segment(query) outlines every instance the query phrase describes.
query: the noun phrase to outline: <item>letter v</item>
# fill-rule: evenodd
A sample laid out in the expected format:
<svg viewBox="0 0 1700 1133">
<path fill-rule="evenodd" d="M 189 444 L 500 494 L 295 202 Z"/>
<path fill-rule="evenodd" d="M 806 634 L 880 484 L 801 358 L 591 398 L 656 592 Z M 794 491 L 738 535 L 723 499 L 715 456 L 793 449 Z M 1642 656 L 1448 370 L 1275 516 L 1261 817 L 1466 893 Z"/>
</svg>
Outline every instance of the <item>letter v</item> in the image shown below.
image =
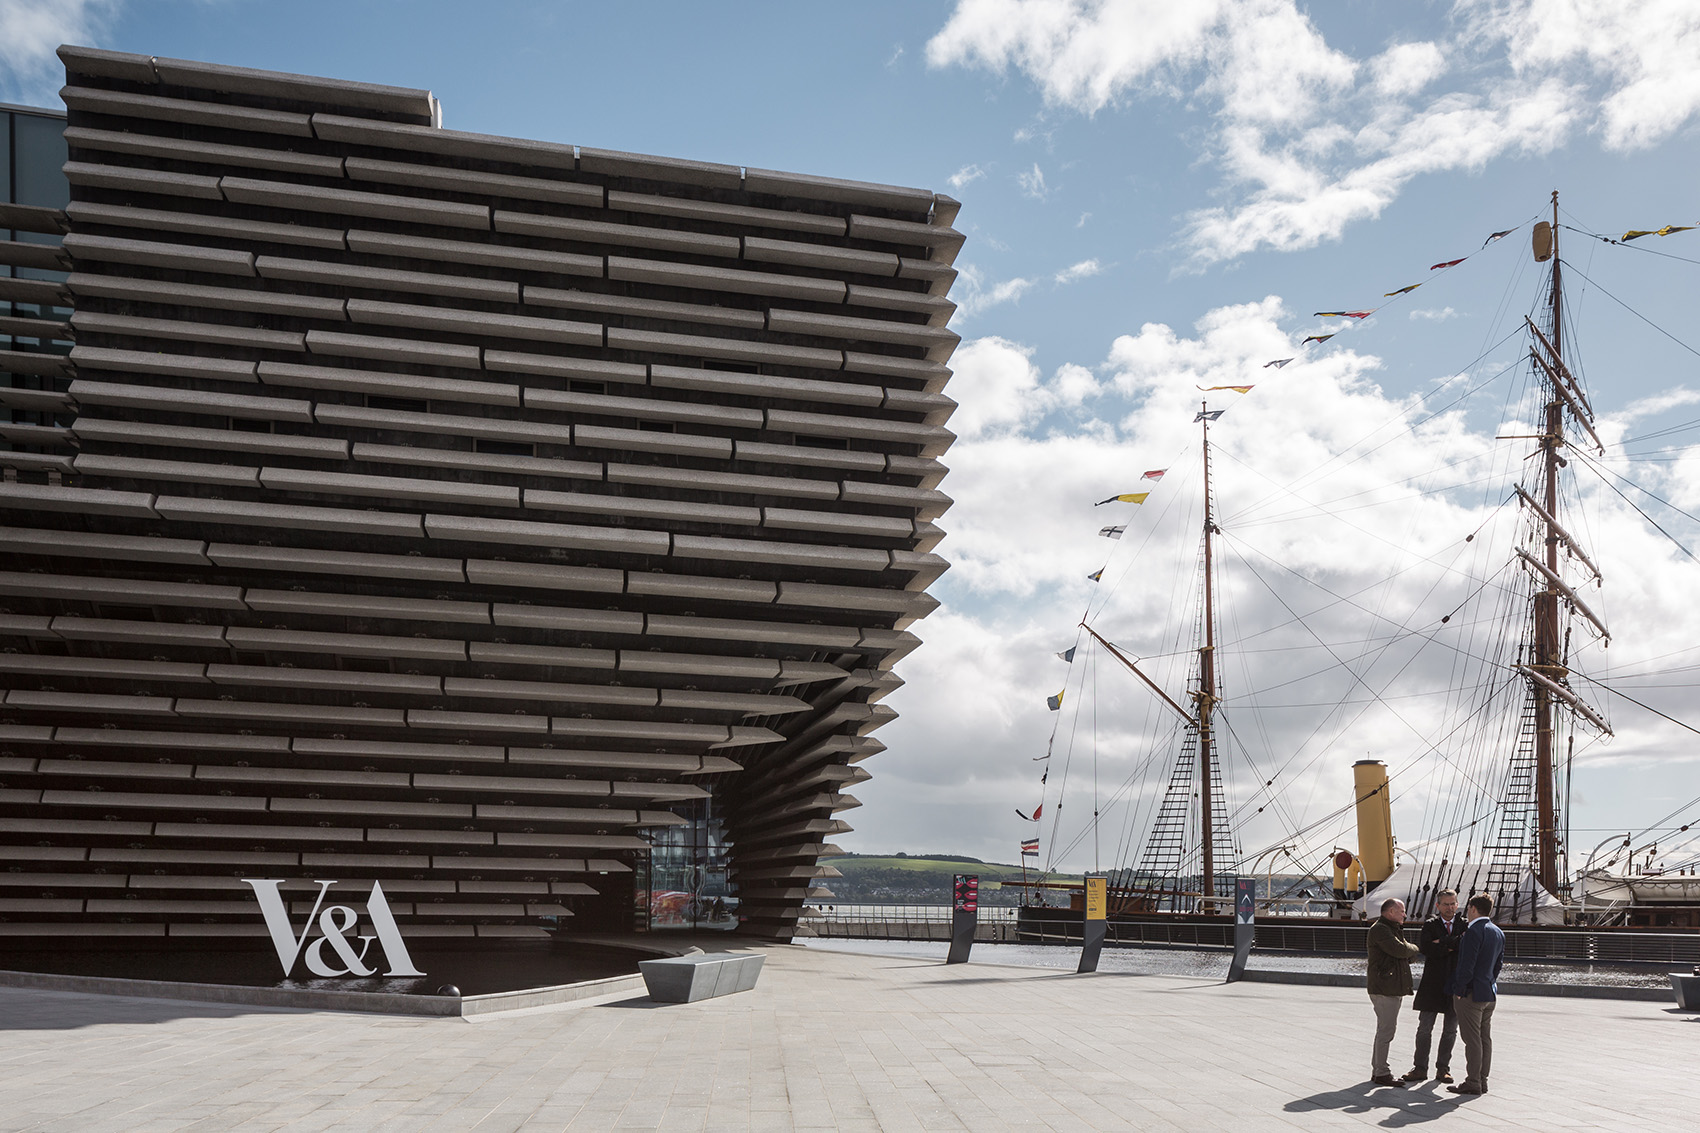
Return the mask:
<svg viewBox="0 0 1700 1133">
<path fill-rule="evenodd" d="M 290 974 L 314 922 L 327 891 L 334 881 L 316 880 L 320 888 L 313 908 L 299 937 L 294 935 L 285 903 L 278 889 L 284 879 L 243 879 L 254 891 L 262 912 L 286 979 Z"/>
</svg>

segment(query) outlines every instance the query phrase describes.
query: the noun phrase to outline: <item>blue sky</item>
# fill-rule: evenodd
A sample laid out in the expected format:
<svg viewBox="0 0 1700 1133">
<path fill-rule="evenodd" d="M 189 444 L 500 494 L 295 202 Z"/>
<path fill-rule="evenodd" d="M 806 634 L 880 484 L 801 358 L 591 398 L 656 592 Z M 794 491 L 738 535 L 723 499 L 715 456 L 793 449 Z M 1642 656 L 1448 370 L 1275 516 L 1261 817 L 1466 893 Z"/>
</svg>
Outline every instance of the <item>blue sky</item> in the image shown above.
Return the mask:
<svg viewBox="0 0 1700 1133">
<path fill-rule="evenodd" d="M 446 125 L 482 131 L 920 185 L 954 193 L 966 203 L 960 224 L 972 237 L 960 260 L 981 284 L 958 289 L 964 336 L 995 334 L 1030 347 L 1040 367 L 1099 363 L 1113 338 L 1148 321 L 1184 327 L 1213 306 L 1283 295 L 1298 327 L 1311 310 L 1371 306 L 1384 292 L 1425 278 L 1427 265 L 1475 250 L 1484 234 L 1533 218 L 1555 187 L 1574 223 L 1605 232 L 1677 222 L 1694 210 L 1690 190 L 1700 169 L 1688 107 L 1660 104 L 1649 114 L 1676 128 L 1653 145 L 1608 149 L 1589 110 L 1529 152 L 1515 145 L 1488 160 L 1416 175 L 1377 212 L 1308 247 L 1277 252 L 1264 247 L 1201 265 L 1187 216 L 1244 201 L 1248 185 L 1227 175 L 1221 153 L 1224 113 L 1207 66 L 1174 66 L 1131 78 L 1108 99 L 1046 95 L 1043 79 L 1014 61 L 993 68 L 983 51 L 946 61 L 928 46 L 955 17 L 958 25 L 1003 18 L 1002 4 L 864 3 L 849 9 L 794 4 L 374 3 L 136 2 L 8 3 L 0 7 L 65 12 L 56 30 L 118 49 L 428 87 L 444 100 Z M 1464 93 L 1479 97 L 1508 72 L 1501 43 L 1463 50 L 1488 4 L 1357 4 L 1313 6 L 1308 19 L 1326 46 L 1360 65 L 1399 44 L 1454 41 L 1451 68 L 1412 102 Z M 1391 389 L 1411 389 L 1474 355 L 1467 330 L 1490 314 L 1509 273 L 1499 264 L 1468 265 L 1380 317 L 1371 335 Z M 1667 327 L 1681 322 L 1688 266 L 1602 249 L 1598 280 Z M 1592 334 L 1629 354 L 1634 392 L 1655 387 L 1680 358 L 1642 347 L 1644 327 L 1605 298 L 1588 315 Z M 59 82 L 1 54 L 9 99 L 48 105 Z M 1568 68 L 1584 101 L 1609 92 L 1614 84 L 1589 65 Z M 1432 322 L 1409 314 L 1452 307 L 1458 333 L 1437 342 Z M 997 287 L 1015 280 L 1018 298 L 984 306 Z M 1632 27 L 1669 26 L 1643 6 Z M 1341 115 L 1348 128 L 1366 120 L 1361 106 Z M 1057 277 L 1079 264 L 1096 265 L 1068 282 Z"/>
<path fill-rule="evenodd" d="M 855 4 L 253 3 L 0 2 L 0 98 L 46 106 L 59 83 L 48 51 L 63 38 L 130 51 L 432 88 L 449 127 L 937 188 L 963 200 L 957 400 L 946 554 L 958 564 L 935 588 L 946 609 L 920 628 L 929 645 L 904 664 L 900 711 L 845 845 L 857 850 L 948 849 L 1006 859 L 1028 828 L 1010 814 L 1037 801 L 1036 763 L 1054 721 L 1042 704 L 1061 677 L 1049 652 L 1066 646 L 1088 597 L 1100 600 L 1104 631 L 1149 653 L 1174 601 L 1093 587 L 1083 576 L 1103 563 L 1100 499 L 1146 468 L 1187 459 L 1194 385 L 1258 383 L 1215 438 L 1246 475 L 1221 485 L 1229 513 L 1277 490 L 1310 502 L 1378 485 L 1387 497 L 1353 522 L 1275 536 L 1289 564 L 1339 587 L 1374 586 L 1389 609 L 1451 585 L 1444 571 L 1399 591 L 1387 546 L 1417 547 L 1424 562 L 1495 513 L 1482 484 L 1515 471 L 1519 459 L 1491 438 L 1517 416 L 1515 373 L 1465 402 L 1439 433 L 1401 428 L 1334 482 L 1314 471 L 1506 337 L 1537 298 L 1526 227 L 1559 188 L 1566 223 L 1604 233 L 1697 221 L 1700 7 L 1677 0 L 1614 5 L 1548 0 L 1463 0 L 1455 4 L 969 0 Z M 1617 248 L 1564 231 L 1579 354 L 1609 441 L 1697 417 L 1695 286 L 1700 261 L 1700 231 Z M 1700 633 L 1691 604 L 1696 566 L 1595 481 L 1575 490 L 1582 526 L 1603 542 L 1618 637 L 1594 670 L 1656 668 Z M 1577 765 L 1578 826 L 1637 825 L 1700 793 L 1694 736 L 1618 703 L 1619 737 Z M 1425 748 L 1382 718 L 1343 732 L 1284 801 L 1313 819 L 1344 796 L 1349 745 L 1381 744 L 1391 765 L 1426 766 Z M 1155 512 L 1117 515 L 1130 535 L 1111 549 L 1133 576 L 1171 575 L 1193 538 Z M 1700 503 L 1700 461 L 1624 462 L 1610 465 L 1689 511 Z M 1339 325 L 1310 312 L 1378 306 L 1387 291 L 1425 284 L 1323 347 L 1299 348 L 1298 339 Z M 1394 810 L 1413 842 L 1451 780 L 1425 771 Z M 1131 724 L 1104 744 L 1103 780 L 1125 779 L 1150 742 Z M 1700 701 L 1679 677 L 1635 694 L 1700 722 Z M 1245 625 L 1276 624 L 1280 604 L 1242 578 Z M 1137 689 L 1097 693 L 1105 719 L 1145 718 Z M 1638 496 L 1668 530 L 1694 547 L 1700 524 Z M 1270 725 L 1265 759 L 1299 746 L 1309 726 Z M 1079 825 L 1041 831 L 1080 866 Z M 1443 476 L 1441 453 L 1479 471 L 1468 483 Z M 1525 347 L 1513 337 L 1483 365 L 1510 366 Z M 1439 703 L 1412 727 L 1431 737 L 1447 717 Z M 1178 474 L 1169 517 L 1190 514 Z M 1605 294 L 1610 292 L 1682 342 L 1663 336 Z M 1482 250 L 1487 233 L 1516 226 L 1515 236 Z M 1278 373 L 1260 363 L 1290 354 L 1302 360 Z M 1245 683 L 1269 676 L 1247 652 Z M 1468 255 L 1444 276 L 1428 265 Z"/>
</svg>

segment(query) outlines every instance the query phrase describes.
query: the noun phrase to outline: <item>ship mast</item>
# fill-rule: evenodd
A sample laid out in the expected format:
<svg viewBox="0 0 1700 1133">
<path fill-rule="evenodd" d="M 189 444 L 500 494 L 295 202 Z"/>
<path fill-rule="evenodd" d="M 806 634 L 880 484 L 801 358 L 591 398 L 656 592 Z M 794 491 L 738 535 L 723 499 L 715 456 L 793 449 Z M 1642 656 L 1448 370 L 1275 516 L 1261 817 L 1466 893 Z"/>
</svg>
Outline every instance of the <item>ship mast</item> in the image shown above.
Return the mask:
<svg viewBox="0 0 1700 1133">
<path fill-rule="evenodd" d="M 1550 893 L 1558 889 L 1558 857 L 1557 834 L 1559 822 L 1554 770 L 1554 717 L 1552 696 L 1546 685 L 1532 684 L 1535 719 L 1535 786 L 1538 822 L 1536 843 L 1537 879 Z M 1563 409 L 1555 380 L 1549 383 L 1545 435 L 1542 440 L 1544 509 L 1547 519 L 1544 551 L 1545 565 L 1552 576 L 1558 575 L 1558 538 L 1555 520 L 1558 513 L 1558 474 L 1562 459 L 1558 450 L 1564 445 Z M 1550 584 L 1537 594 L 1534 604 L 1534 669 L 1557 682 L 1566 675 L 1559 656 L 1558 593 Z M 1562 324 L 1561 261 L 1558 254 L 1558 193 L 1552 192 L 1550 320 L 1550 343 L 1554 357 L 1562 364 Z"/>
<path fill-rule="evenodd" d="M 1212 537 L 1217 531 L 1213 520 L 1208 433 L 1210 418 L 1207 402 L 1202 402 L 1199 417 L 1202 427 L 1204 516 L 1203 529 L 1203 639 L 1199 649 L 1199 687 L 1195 693 L 1200 779 L 1200 818 L 1202 863 L 1201 890 L 1206 898 L 1215 896 L 1215 832 L 1213 818 L 1212 759 L 1212 712 L 1217 700 L 1214 661 L 1214 594 Z"/>
<path fill-rule="evenodd" d="M 1536 226 L 1534 249 L 1536 261 L 1551 260 L 1548 334 L 1529 322 L 1532 337 L 1531 356 L 1543 378 L 1545 421 L 1539 440 L 1539 500 L 1519 487 L 1518 493 L 1534 514 L 1543 542 L 1539 556 L 1518 552 L 1539 577 L 1531 605 L 1532 652 L 1519 669 L 1528 682 L 1533 732 L 1534 851 L 1536 880 L 1550 892 L 1559 892 L 1564 848 L 1560 839 L 1567 800 L 1559 798 L 1555 765 L 1557 712 L 1562 704 L 1610 735 L 1610 727 L 1568 688 L 1568 638 L 1561 625 L 1561 601 L 1588 622 L 1609 642 L 1607 627 L 1564 580 L 1560 570 L 1560 544 L 1598 579 L 1598 568 L 1560 523 L 1559 473 L 1568 464 L 1561 451 L 1567 444 L 1565 421 L 1567 412 L 1598 446 L 1587 396 L 1562 358 L 1564 336 L 1561 262 L 1558 255 L 1558 193 L 1552 192 L 1552 221 Z"/>
<path fill-rule="evenodd" d="M 1143 682 L 1187 727 L 1191 737 L 1175 763 L 1168 788 L 1143 851 L 1140 870 L 1144 877 L 1172 878 L 1176 882 L 1175 897 L 1180 897 L 1180 872 L 1185 855 L 1184 835 L 1192 796 L 1199 799 L 1201 867 L 1200 888 L 1204 909 L 1213 910 L 1216 887 L 1218 825 L 1227 823 L 1217 816 L 1213 738 L 1213 711 L 1219 702 L 1215 664 L 1215 639 L 1213 538 L 1221 532 L 1214 520 L 1210 481 L 1209 424 L 1214 415 L 1205 402 L 1195 420 L 1203 426 L 1204 514 L 1203 531 L 1203 630 L 1198 651 L 1198 684 L 1190 695 L 1194 708 L 1190 712 L 1174 699 L 1134 661 L 1085 622 L 1079 624 L 1107 652 Z M 1196 740 L 1198 779 L 1193 778 L 1192 738 Z"/>
</svg>

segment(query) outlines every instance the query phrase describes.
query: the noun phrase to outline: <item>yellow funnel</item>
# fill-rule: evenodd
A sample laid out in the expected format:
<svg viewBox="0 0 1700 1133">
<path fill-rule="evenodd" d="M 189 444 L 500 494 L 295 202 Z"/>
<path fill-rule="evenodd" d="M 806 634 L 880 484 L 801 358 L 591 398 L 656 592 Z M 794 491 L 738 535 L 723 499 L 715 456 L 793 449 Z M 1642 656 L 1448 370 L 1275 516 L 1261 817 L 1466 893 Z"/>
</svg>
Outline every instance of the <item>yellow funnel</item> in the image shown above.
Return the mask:
<svg viewBox="0 0 1700 1133">
<path fill-rule="evenodd" d="M 1380 760 L 1361 760 L 1353 765 L 1359 844 L 1359 859 L 1363 870 L 1365 890 L 1371 890 L 1394 871 L 1394 845 L 1390 809 L 1390 795 L 1386 765 Z"/>
</svg>

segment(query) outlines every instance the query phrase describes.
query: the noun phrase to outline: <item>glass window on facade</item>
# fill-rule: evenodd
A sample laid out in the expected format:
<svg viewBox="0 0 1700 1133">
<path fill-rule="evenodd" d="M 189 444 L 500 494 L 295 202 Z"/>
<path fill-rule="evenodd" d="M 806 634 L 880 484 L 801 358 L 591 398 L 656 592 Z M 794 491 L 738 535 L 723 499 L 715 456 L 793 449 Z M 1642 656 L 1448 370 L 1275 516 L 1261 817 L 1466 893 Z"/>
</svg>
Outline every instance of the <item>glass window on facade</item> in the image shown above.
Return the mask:
<svg viewBox="0 0 1700 1133">
<path fill-rule="evenodd" d="M 5 124 L 0 136 L 5 156 L 4 191 L 0 199 L 12 203 L 60 209 L 67 207 L 70 197 L 69 184 L 62 167 L 68 159 L 68 149 L 64 139 L 65 119 L 48 112 L 0 111 L 0 118 Z M 17 278 L 61 281 L 67 273 L 30 267 L 12 266 L 5 273 Z M 6 233 L 6 239 L 24 243 L 56 245 L 61 241 L 58 235 L 21 231 Z M 68 318 L 71 311 L 65 309 L 53 317 Z"/>
<path fill-rule="evenodd" d="M 0 201 L 12 202 L 12 163 L 11 159 L 12 147 L 11 142 L 13 113 L 0 111 Z M 11 239 L 10 231 L 0 227 L 0 238 Z M 0 265 L 0 274 L 9 274 L 4 265 Z"/>
<path fill-rule="evenodd" d="M 0 202 L 63 209 L 69 202 L 69 185 L 62 168 L 67 158 L 64 116 L 0 107 Z M 54 379 L 42 375 L 37 367 L 5 366 L 4 357 L 12 352 L 65 354 L 71 346 L 63 332 L 32 335 L 22 333 L 23 324 L 13 322 L 0 337 L 0 387 L 33 390 L 54 389 Z M 34 285 L 19 282 L 0 289 L 0 315 L 19 320 L 40 320 L 57 325 L 69 319 L 71 310 L 44 299 Z M 0 406 L 0 422 L 49 426 L 59 424 L 50 410 Z M 65 271 L 0 263 L 0 280 L 63 281 Z M 0 228 L 0 240 L 24 244 L 58 245 L 59 235 Z M 26 441 L 0 440 L 0 451 L 35 450 Z M 18 459 L 6 465 L 3 473 L 8 480 L 19 477 Z"/>
<path fill-rule="evenodd" d="M 686 820 L 685 824 L 656 829 L 649 874 L 649 928 L 656 930 L 732 930 L 739 924 L 737 897 L 728 878 L 729 856 L 723 821 L 716 812 L 712 798 L 672 808 L 673 812 Z"/>
<path fill-rule="evenodd" d="M 62 209 L 70 202 L 69 185 L 62 168 L 69 156 L 63 134 L 65 122 L 63 117 L 41 114 L 11 113 L 12 140 L 11 200 L 15 203 Z"/>
</svg>

